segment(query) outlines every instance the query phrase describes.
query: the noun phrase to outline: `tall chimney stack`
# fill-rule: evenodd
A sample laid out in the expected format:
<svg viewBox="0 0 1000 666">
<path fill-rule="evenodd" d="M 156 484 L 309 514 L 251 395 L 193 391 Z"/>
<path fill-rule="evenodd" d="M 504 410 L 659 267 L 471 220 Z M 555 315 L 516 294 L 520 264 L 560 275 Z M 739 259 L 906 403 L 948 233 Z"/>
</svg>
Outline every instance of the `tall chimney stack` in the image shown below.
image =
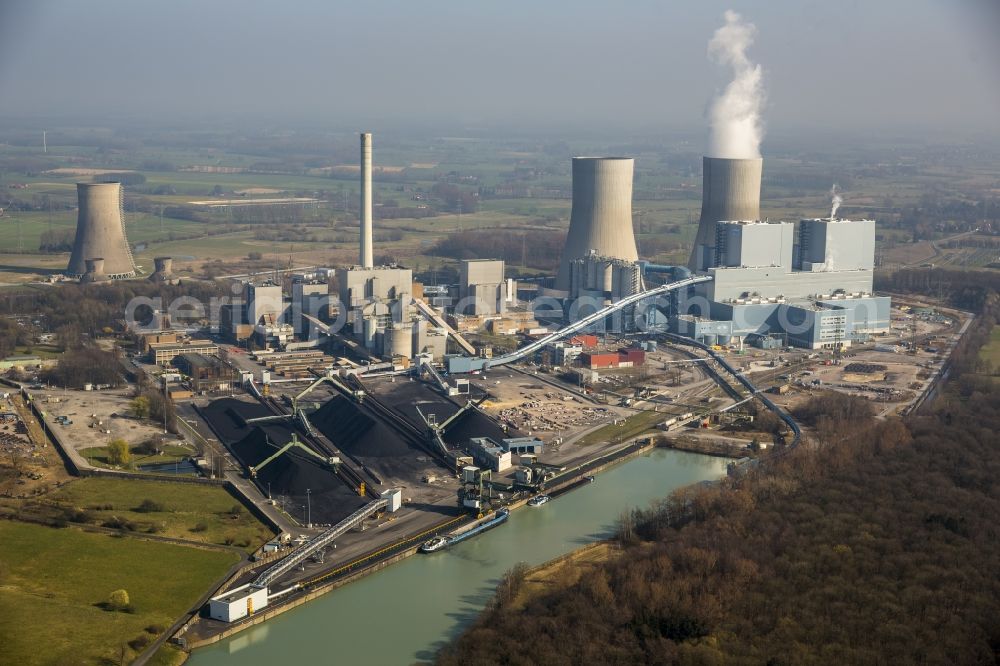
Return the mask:
<svg viewBox="0 0 1000 666">
<path fill-rule="evenodd" d="M 374 264 L 373 260 L 372 233 L 372 135 L 369 131 L 360 135 L 361 158 L 360 187 L 360 254 L 359 263 L 364 268 L 372 268 Z"/>
</svg>

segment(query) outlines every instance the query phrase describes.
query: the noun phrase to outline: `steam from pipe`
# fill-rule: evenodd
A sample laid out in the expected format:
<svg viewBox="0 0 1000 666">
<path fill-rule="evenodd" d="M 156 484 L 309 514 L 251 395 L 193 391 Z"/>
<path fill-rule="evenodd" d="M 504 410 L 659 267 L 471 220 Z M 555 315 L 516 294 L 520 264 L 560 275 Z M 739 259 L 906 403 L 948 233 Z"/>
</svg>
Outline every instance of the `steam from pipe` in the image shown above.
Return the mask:
<svg viewBox="0 0 1000 666">
<path fill-rule="evenodd" d="M 722 92 L 715 97 L 710 110 L 710 122 L 711 128 L 709 153 L 712 157 L 736 159 L 759 158 L 763 131 L 761 112 L 764 101 L 763 74 L 760 66 L 749 59 L 746 52 L 753 43 L 757 28 L 751 23 L 744 22 L 741 15 L 728 9 L 724 14 L 725 25 L 716 30 L 708 45 L 708 55 L 711 60 L 730 69 L 732 74 L 731 80 Z"/>
<path fill-rule="evenodd" d="M 839 208 L 843 202 L 843 199 L 838 192 L 838 187 L 835 183 L 830 190 L 831 200 L 831 209 L 830 218 L 831 220 L 836 219 L 836 215 Z"/>
</svg>

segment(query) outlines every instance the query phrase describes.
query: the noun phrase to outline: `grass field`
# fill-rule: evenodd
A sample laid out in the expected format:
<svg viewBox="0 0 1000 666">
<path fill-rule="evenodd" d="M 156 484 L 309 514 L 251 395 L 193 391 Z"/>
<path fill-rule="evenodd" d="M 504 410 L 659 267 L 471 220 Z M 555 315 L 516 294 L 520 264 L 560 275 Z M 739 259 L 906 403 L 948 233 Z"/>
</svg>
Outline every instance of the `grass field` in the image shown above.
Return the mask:
<svg viewBox="0 0 1000 666">
<path fill-rule="evenodd" d="M 602 442 L 619 442 L 641 435 L 654 429 L 656 425 L 667 418 L 663 413 L 651 411 L 642 411 L 626 418 L 620 425 L 610 424 L 606 425 L 586 435 L 575 443 L 582 445 L 587 445 Z"/>
<path fill-rule="evenodd" d="M 174 444 L 167 444 L 162 447 L 163 455 L 146 455 L 138 454 L 133 450 L 130 466 L 133 470 L 144 464 L 153 464 L 170 463 L 183 460 L 193 454 L 192 448 Z M 110 467 L 107 447 L 88 447 L 78 452 L 93 465 L 101 467 Z"/>
<path fill-rule="evenodd" d="M 233 553 L 82 532 L 76 529 L 58 529 L 14 522 L 1 522 L 0 527 L 0 647 L 3 664 L 118 664 L 122 645 L 144 635 L 151 639 L 187 611 L 239 558 Z M 125 588 L 135 611 L 131 613 L 106 611 L 100 607 L 112 591 Z M 126 647 L 126 661 L 132 660 L 137 652 Z"/>
<path fill-rule="evenodd" d="M 242 507 L 238 501 L 223 488 L 216 486 L 98 477 L 76 480 L 51 494 L 50 498 L 60 504 L 89 512 L 88 523 L 99 525 L 118 520 L 133 524 L 137 531 L 147 531 L 158 535 L 212 544 L 235 545 L 251 552 L 273 536 L 272 532 Z M 136 511 L 146 499 L 160 506 L 164 510 Z M 232 509 L 238 506 L 240 510 L 234 519 Z"/>
</svg>

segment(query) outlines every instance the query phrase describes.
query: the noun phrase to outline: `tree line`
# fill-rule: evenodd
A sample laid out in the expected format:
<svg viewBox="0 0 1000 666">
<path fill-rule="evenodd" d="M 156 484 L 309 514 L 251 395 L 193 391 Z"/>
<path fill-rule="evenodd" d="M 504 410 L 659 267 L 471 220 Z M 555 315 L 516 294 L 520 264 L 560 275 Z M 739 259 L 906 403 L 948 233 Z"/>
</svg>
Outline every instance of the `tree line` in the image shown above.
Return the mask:
<svg viewBox="0 0 1000 666">
<path fill-rule="evenodd" d="M 995 526 L 1000 507 L 996 481 L 1000 472 L 1000 390 L 969 370 L 984 335 L 1000 319 L 1000 298 L 981 279 L 975 298 L 956 277 L 956 301 L 981 303 L 978 320 L 954 358 L 952 377 L 941 397 L 920 414 L 904 420 L 872 418 L 866 401 L 851 396 L 817 397 L 799 409 L 799 417 L 815 426 L 815 433 L 805 445 L 740 477 L 683 489 L 648 507 L 631 511 L 619 522 L 618 554 L 583 578 L 563 571 L 550 587 L 513 603 L 509 575 L 490 608 L 460 637 L 438 655 L 437 664 L 698 664 L 996 663 L 1000 641 L 1000 530 Z"/>
</svg>

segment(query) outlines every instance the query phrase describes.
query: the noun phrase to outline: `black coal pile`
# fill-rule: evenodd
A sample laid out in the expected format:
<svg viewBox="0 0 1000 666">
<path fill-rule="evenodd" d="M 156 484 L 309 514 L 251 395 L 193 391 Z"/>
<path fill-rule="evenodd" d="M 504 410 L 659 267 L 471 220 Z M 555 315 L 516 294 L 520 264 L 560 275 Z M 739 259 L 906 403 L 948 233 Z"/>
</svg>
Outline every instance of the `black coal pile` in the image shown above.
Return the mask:
<svg viewBox="0 0 1000 666">
<path fill-rule="evenodd" d="M 417 409 L 426 417 L 433 413 L 438 423 L 443 423 L 461 409 L 469 399 L 475 400 L 484 396 L 461 396 L 450 398 L 443 395 L 435 388 L 422 381 L 386 383 L 372 383 L 372 388 L 376 391 L 380 401 L 390 407 L 419 430 L 424 431 L 426 426 Z M 521 433 L 506 433 L 498 423 L 478 410 L 470 409 L 448 426 L 443 437 L 449 447 L 464 448 L 472 437 L 489 437 L 497 441 L 507 437 L 517 436 Z"/>
<path fill-rule="evenodd" d="M 338 449 L 382 478 L 399 478 L 420 477 L 419 470 L 426 467 L 429 457 L 426 451 L 402 437 L 399 432 L 366 409 L 364 405 L 359 405 L 345 397 L 339 396 L 330 400 L 309 416 L 311 423 L 325 435 Z"/>
<path fill-rule="evenodd" d="M 307 502 L 306 491 L 310 491 L 311 516 L 314 523 L 333 524 L 347 516 L 365 503 L 365 499 L 357 495 L 349 485 L 318 460 L 303 451 L 292 448 L 260 469 L 254 481 L 264 494 L 270 492 L 272 498 L 285 500 L 285 510 L 299 520 L 304 520 Z M 293 430 L 288 422 L 247 425 L 246 420 L 271 414 L 263 405 L 228 398 L 215 401 L 200 410 L 215 432 L 246 469 L 258 466 L 291 440 Z"/>
</svg>

